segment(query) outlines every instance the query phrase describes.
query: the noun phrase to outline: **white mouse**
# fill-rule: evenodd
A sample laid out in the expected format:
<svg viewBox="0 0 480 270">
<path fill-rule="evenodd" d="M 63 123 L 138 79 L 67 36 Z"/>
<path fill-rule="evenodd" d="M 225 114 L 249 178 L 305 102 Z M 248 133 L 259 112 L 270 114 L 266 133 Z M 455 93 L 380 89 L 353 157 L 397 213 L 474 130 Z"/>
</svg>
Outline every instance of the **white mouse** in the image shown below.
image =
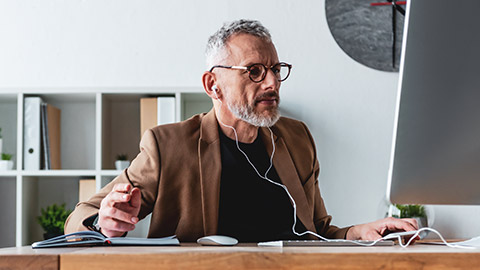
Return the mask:
<svg viewBox="0 0 480 270">
<path fill-rule="evenodd" d="M 209 236 L 205 236 L 198 239 L 197 242 L 198 244 L 212 246 L 233 246 L 237 244 L 238 244 L 238 240 L 232 237 L 217 235 L 213 235 Z"/>
<path fill-rule="evenodd" d="M 409 231 L 405 232 L 401 232 L 391 233 L 381 238 L 384 240 L 393 239 L 395 240 L 399 238 L 397 237 L 405 237 L 412 236 L 418 232 L 416 231 Z"/>
</svg>

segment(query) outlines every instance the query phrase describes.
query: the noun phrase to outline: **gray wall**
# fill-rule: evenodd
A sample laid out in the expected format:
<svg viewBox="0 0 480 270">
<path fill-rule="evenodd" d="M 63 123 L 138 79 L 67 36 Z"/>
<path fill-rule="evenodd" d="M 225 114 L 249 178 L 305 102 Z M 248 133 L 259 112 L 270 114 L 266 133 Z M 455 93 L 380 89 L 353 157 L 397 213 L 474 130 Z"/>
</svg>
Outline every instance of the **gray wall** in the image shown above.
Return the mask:
<svg viewBox="0 0 480 270">
<path fill-rule="evenodd" d="M 87 0 L 57 1 L 14 1 L 0 0 L 0 88 L 6 90 L 21 87 L 160 87 L 170 86 L 201 87 L 200 77 L 204 69 L 203 51 L 206 40 L 224 21 L 240 18 L 260 19 L 271 31 L 281 59 L 294 65 L 292 76 L 282 85 L 281 93 L 283 114 L 306 122 L 313 133 L 322 167 L 320 185 L 329 212 L 334 216 L 333 223 L 342 226 L 371 221 L 384 215 L 384 204 L 398 74 L 373 70 L 353 61 L 337 45 L 330 34 L 326 21 L 323 1 L 254 0 L 238 1 L 211 0 L 205 1 L 138 1 L 117 0 L 101 1 Z M 435 225 L 448 237 L 465 237 L 480 235 L 479 218 L 480 207 L 435 207 Z M 456 231 L 457 224 L 462 224 Z"/>
</svg>

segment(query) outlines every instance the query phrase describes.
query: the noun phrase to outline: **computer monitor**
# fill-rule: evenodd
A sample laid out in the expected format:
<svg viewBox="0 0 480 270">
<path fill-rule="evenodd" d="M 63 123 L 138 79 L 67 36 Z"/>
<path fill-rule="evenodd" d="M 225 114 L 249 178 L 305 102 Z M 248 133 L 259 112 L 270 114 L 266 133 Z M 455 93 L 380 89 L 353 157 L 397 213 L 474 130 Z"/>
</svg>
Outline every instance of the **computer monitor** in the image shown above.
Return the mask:
<svg viewBox="0 0 480 270">
<path fill-rule="evenodd" d="M 399 87 L 393 136 L 392 152 L 387 191 L 387 196 L 392 203 L 409 204 L 463 204 L 476 205 L 480 204 L 480 15 L 480 0 L 408 0 L 406 14 Z"/>
</svg>

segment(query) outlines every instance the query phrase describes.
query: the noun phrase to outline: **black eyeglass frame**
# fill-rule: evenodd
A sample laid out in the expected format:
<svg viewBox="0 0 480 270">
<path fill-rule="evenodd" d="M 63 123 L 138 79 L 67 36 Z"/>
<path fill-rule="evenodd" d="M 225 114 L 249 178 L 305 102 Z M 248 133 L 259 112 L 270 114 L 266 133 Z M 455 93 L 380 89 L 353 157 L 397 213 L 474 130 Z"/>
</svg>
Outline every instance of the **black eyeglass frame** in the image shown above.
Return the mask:
<svg viewBox="0 0 480 270">
<path fill-rule="evenodd" d="M 274 67 L 279 66 L 284 67 L 288 67 L 288 72 L 284 79 L 278 79 L 279 83 L 284 81 L 289 77 L 292 67 L 292 65 L 284 62 L 280 62 L 278 63 L 273 65 L 269 67 L 268 67 L 261 63 L 255 63 L 248 66 L 235 66 L 215 65 L 208 71 L 211 72 L 216 68 L 224 68 L 231 69 L 244 70 L 249 73 L 249 76 L 250 80 L 256 83 L 260 83 L 264 80 L 269 68 L 275 75 Z M 256 80 L 252 79 L 251 74 L 250 72 L 252 67 L 256 66 L 259 65 L 263 66 L 263 67 L 265 71 L 262 76 L 260 80 Z"/>
</svg>

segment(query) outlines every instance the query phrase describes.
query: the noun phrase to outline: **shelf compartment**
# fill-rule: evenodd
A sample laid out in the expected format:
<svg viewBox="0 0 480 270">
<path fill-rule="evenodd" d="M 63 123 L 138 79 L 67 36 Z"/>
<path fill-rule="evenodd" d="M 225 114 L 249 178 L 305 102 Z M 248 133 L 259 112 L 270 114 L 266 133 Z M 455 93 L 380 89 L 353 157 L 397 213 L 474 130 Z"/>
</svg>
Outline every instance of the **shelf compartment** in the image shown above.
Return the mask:
<svg viewBox="0 0 480 270">
<path fill-rule="evenodd" d="M 140 99 L 146 95 L 140 94 L 104 94 L 102 97 L 102 169 L 115 169 L 114 163 L 118 154 L 126 154 L 131 161 L 139 152 L 140 132 Z"/>
<path fill-rule="evenodd" d="M 140 124 L 140 99 L 146 97 L 151 97 L 166 96 L 175 97 L 175 93 L 133 93 L 111 94 L 102 94 L 102 170 L 110 170 L 115 168 L 114 163 L 118 154 L 126 154 L 131 162 L 139 153 L 139 143 L 141 139 Z"/>
<path fill-rule="evenodd" d="M 59 94 L 55 93 L 47 94 L 25 94 L 25 97 L 36 96 L 41 97 L 43 101 L 56 107 L 61 110 L 61 144 L 61 155 L 62 169 L 78 170 L 95 169 L 95 107 L 95 94 L 91 93 L 86 94 L 80 93 Z"/>
<path fill-rule="evenodd" d="M 101 177 L 101 183 L 100 187 L 102 188 L 112 181 L 117 175 L 105 175 Z"/>
<path fill-rule="evenodd" d="M 14 161 L 14 165 L 13 169 L 15 170 L 17 163 L 17 141 L 18 115 L 17 117 L 18 107 L 17 94 L 0 94 L 0 124 L 2 140 L 2 146 L 0 152 L 11 154 L 13 155 L 12 160 Z M 1 174 L 5 171 L 0 171 Z"/>
<path fill-rule="evenodd" d="M 180 103 L 181 111 L 181 121 L 185 120 L 196 114 L 207 112 L 211 110 L 213 106 L 211 98 L 205 93 L 201 92 L 201 93 L 180 93 L 181 101 L 180 99 L 181 105 Z"/>
<path fill-rule="evenodd" d="M 9 247 L 14 247 L 16 244 L 16 206 L 15 208 L 16 200 L 16 177 L 10 177 L 0 176 L 0 203 L 3 207 L 2 216 L 0 219 L 0 248 Z"/>
<path fill-rule="evenodd" d="M 89 176 L 84 177 L 76 176 L 65 176 L 61 177 L 57 176 L 24 176 L 22 180 L 22 245 L 29 245 L 36 241 L 43 240 L 43 230 L 36 219 L 41 213 L 40 209 L 51 205 L 54 203 L 58 205 L 65 203 L 67 209 L 73 210 L 79 199 L 79 179 L 95 179 L 95 177 Z"/>
</svg>

